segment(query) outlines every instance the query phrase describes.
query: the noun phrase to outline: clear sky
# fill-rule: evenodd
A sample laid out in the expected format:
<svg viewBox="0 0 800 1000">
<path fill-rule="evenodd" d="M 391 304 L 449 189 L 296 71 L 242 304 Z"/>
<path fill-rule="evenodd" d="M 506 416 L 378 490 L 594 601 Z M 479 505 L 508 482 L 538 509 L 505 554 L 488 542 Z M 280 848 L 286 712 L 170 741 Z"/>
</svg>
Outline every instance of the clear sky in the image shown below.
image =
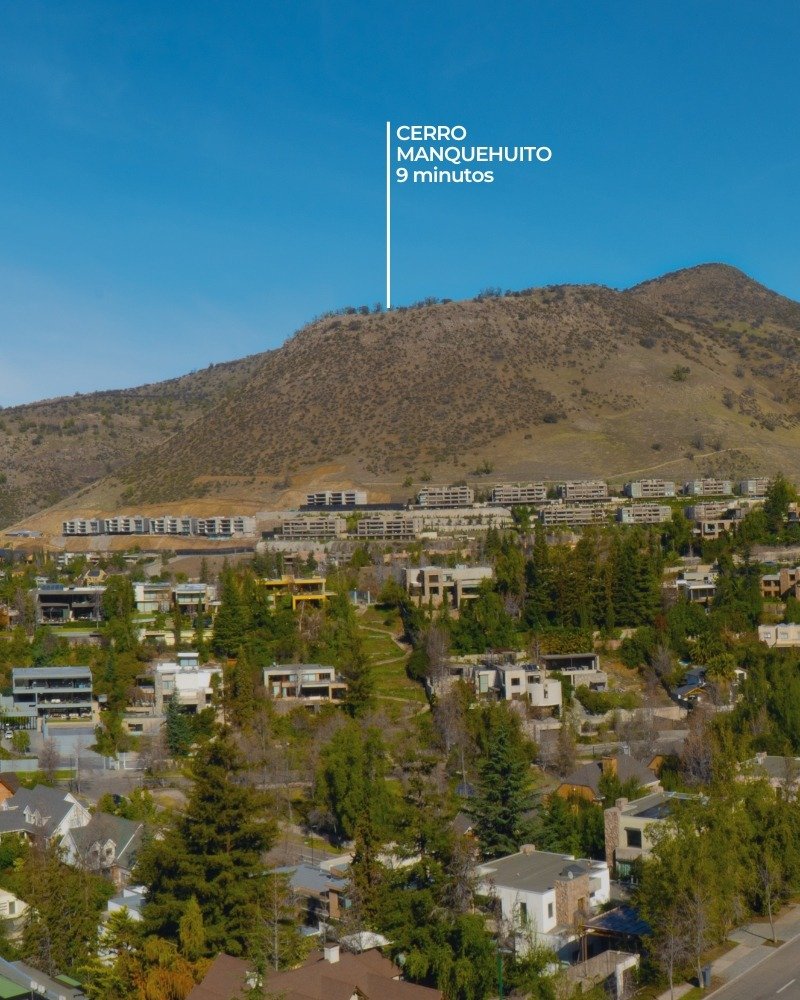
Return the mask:
<svg viewBox="0 0 800 1000">
<path fill-rule="evenodd" d="M 393 299 L 398 305 L 429 296 L 464 298 L 487 286 L 514 288 L 558 282 L 601 282 L 621 287 L 675 268 L 715 259 L 735 264 L 778 291 L 800 299 L 800 4 L 795 0 L 513 0 L 208 2 L 200 0 L 1 1 L 0 13 L 0 404 L 155 380 L 278 345 L 296 328 L 323 310 L 384 300 L 385 121 L 464 124 L 475 142 L 550 145 L 554 156 L 547 168 L 506 169 L 492 186 L 394 188 Z"/>
</svg>

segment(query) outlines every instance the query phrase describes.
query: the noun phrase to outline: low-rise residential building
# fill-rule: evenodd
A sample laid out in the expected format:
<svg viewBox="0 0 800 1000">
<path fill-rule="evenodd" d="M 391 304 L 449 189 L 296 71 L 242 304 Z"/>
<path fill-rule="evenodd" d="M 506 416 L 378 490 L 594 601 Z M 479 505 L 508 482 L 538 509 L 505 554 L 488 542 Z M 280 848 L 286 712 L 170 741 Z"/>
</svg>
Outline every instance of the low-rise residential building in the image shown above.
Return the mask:
<svg viewBox="0 0 800 1000">
<path fill-rule="evenodd" d="M 291 890 L 297 905 L 300 922 L 305 926 L 314 927 L 338 921 L 349 903 L 347 895 L 349 885 L 345 869 L 330 870 L 326 867 L 306 862 L 301 862 L 296 865 L 275 869 L 276 874 L 287 876 L 290 882 Z"/>
<path fill-rule="evenodd" d="M 86 995 L 77 982 L 64 974 L 55 973 L 51 976 L 22 961 L 10 961 L 0 957 L 0 996 L 14 1000 L 86 1000 Z"/>
<path fill-rule="evenodd" d="M 170 590 L 170 605 L 188 618 L 194 618 L 199 614 L 208 614 L 212 609 L 212 605 L 216 598 L 216 587 L 208 583 L 192 582 L 174 585 Z"/>
<path fill-rule="evenodd" d="M 766 495 L 770 485 L 770 479 L 767 477 L 757 477 L 759 478 L 741 480 L 738 485 L 740 495 L 748 497 L 763 497 Z"/>
<path fill-rule="evenodd" d="M 798 598 L 800 594 L 800 566 L 790 568 L 781 568 L 777 573 L 764 575 L 761 579 L 761 594 L 765 599 L 775 601 L 785 601 L 790 597 Z"/>
<path fill-rule="evenodd" d="M 222 685 L 222 668 L 215 664 L 207 664 L 200 666 L 196 660 L 187 660 L 179 655 L 175 661 L 162 661 L 155 664 L 153 670 L 154 692 L 154 715 L 159 716 L 164 714 L 165 702 L 175 699 L 180 708 L 192 714 L 199 712 L 211 705 L 216 685 Z"/>
<path fill-rule="evenodd" d="M 62 522 L 62 535 L 67 536 L 110 535 L 167 535 L 224 538 L 255 534 L 256 518 L 243 515 L 219 515 L 199 518 L 188 515 L 163 515 L 152 517 L 134 514 L 130 515 L 116 515 L 108 518 L 72 519 Z"/>
<path fill-rule="evenodd" d="M 280 528 L 280 533 L 283 538 L 292 540 L 344 538 L 348 530 L 345 518 L 331 515 L 322 515 L 286 519 L 282 522 Z"/>
<path fill-rule="evenodd" d="M 21 715 L 30 712 L 40 718 L 76 718 L 92 716 L 92 676 L 90 667 L 36 667 L 12 669 L 12 695 L 13 711 L 19 711 Z"/>
<path fill-rule="evenodd" d="M 630 782 L 636 782 L 644 793 L 660 790 L 660 785 L 657 777 L 647 765 L 638 761 L 628 754 L 620 753 L 615 755 L 604 756 L 601 760 L 593 761 L 582 764 L 564 778 L 554 792 L 562 798 L 581 798 L 594 803 L 601 803 L 604 798 L 601 786 L 604 778 L 615 779 L 624 785 Z"/>
<path fill-rule="evenodd" d="M 486 663 L 476 666 L 471 672 L 477 694 L 494 693 L 500 700 L 526 700 L 532 707 L 540 709 L 551 709 L 555 712 L 560 712 L 562 701 L 562 690 L 560 680 L 548 677 L 545 669 L 532 664 L 505 663 L 497 664 Z"/>
<path fill-rule="evenodd" d="M 125 886 L 119 894 L 108 900 L 106 911 L 108 915 L 120 911 L 125 911 L 132 920 L 138 922 L 142 920 L 142 911 L 146 901 L 146 888 L 142 886 Z"/>
<path fill-rule="evenodd" d="M 640 499 L 666 497 L 674 497 L 676 494 L 676 482 L 659 479 L 645 479 L 645 480 L 627 482 L 624 487 L 624 492 L 627 497 L 634 499 Z"/>
<path fill-rule="evenodd" d="M 568 502 L 584 502 L 608 499 L 608 486 L 606 482 L 597 480 L 589 481 L 568 481 L 558 487 L 559 497 Z"/>
<path fill-rule="evenodd" d="M 491 495 L 491 503 L 510 506 L 517 505 L 529 505 L 544 502 L 547 498 L 547 486 L 543 483 L 531 483 L 527 484 L 500 484 L 494 486 Z"/>
<path fill-rule="evenodd" d="M 127 819 L 103 812 L 95 812 L 87 824 L 69 829 L 62 840 L 68 862 L 109 878 L 119 890 L 128 884 L 140 850 L 145 827 L 142 822 Z"/>
<path fill-rule="evenodd" d="M 732 482 L 730 480 L 709 477 L 690 481 L 684 484 L 684 491 L 685 495 L 698 496 L 729 496 L 733 494 Z"/>
<path fill-rule="evenodd" d="M 595 524 L 604 522 L 606 518 L 606 512 L 603 506 L 575 506 L 553 505 L 539 511 L 539 518 L 542 524 L 547 527 L 563 525 L 568 526 L 577 526 Z"/>
<path fill-rule="evenodd" d="M 678 594 L 690 602 L 707 604 L 715 597 L 717 575 L 716 571 L 695 571 L 685 570 L 680 572 L 674 584 Z"/>
<path fill-rule="evenodd" d="M 319 606 L 324 605 L 332 593 L 326 589 L 326 579 L 320 576 L 306 577 L 297 577 L 289 575 L 279 577 L 259 579 L 259 585 L 265 592 L 273 606 L 283 598 L 291 599 L 292 611 L 304 604 Z"/>
<path fill-rule="evenodd" d="M 580 922 L 610 899 L 610 883 L 609 868 L 606 862 L 575 858 L 571 855 L 540 851 L 526 844 L 517 853 L 482 864 L 476 870 L 480 893 L 497 899 L 503 920 L 515 929 L 518 950 L 523 954 L 531 944 L 551 948 L 561 957 L 566 957 L 578 936 Z"/>
<path fill-rule="evenodd" d="M 76 518 L 62 522 L 62 535 L 67 536 L 90 536 L 99 535 L 104 533 L 105 521 L 100 518 Z"/>
<path fill-rule="evenodd" d="M 172 585 L 168 582 L 149 581 L 151 582 L 137 582 L 133 583 L 134 599 L 137 613 L 150 614 L 166 613 L 170 610 Z"/>
<path fill-rule="evenodd" d="M 540 661 L 548 672 L 556 672 L 561 676 L 568 678 L 573 688 L 584 686 L 596 691 L 603 691 L 607 688 L 608 674 L 600 669 L 599 655 L 592 652 L 585 653 L 553 654 L 545 654 L 540 657 Z"/>
<path fill-rule="evenodd" d="M 6 928 L 12 929 L 12 936 L 18 932 L 20 922 L 28 910 L 28 904 L 8 890 L 0 888 L 0 920 Z M 4 996 L 0 989 L 0 997 Z"/>
<path fill-rule="evenodd" d="M 92 815 L 69 791 L 37 784 L 33 789 L 21 788 L 10 798 L 0 803 L 0 835 L 7 833 L 18 833 L 31 840 L 40 837 L 59 842 L 73 829 L 87 825 Z"/>
<path fill-rule="evenodd" d="M 291 700 L 308 702 L 341 701 L 346 696 L 347 684 L 342 678 L 338 676 L 334 667 L 320 664 L 292 663 L 290 664 L 275 664 L 263 670 L 263 684 L 269 696 L 277 701 Z"/>
<path fill-rule="evenodd" d="M 306 494 L 306 506 L 315 507 L 337 507 L 362 506 L 367 504 L 367 492 L 360 490 L 344 490 L 334 491 L 329 490 Z"/>
<path fill-rule="evenodd" d="M 639 859 L 649 857 L 652 847 L 654 829 L 670 817 L 676 808 L 693 797 L 687 794 L 660 790 L 630 801 L 626 798 L 619 798 L 614 806 L 604 810 L 604 822 L 606 861 L 610 870 L 623 880 L 633 877 L 635 864 Z"/>
<path fill-rule="evenodd" d="M 788 756 L 770 755 L 764 752 L 759 752 L 752 758 L 740 764 L 740 776 L 741 780 L 766 778 L 774 789 L 788 793 L 796 794 L 800 786 L 800 757 Z"/>
<path fill-rule="evenodd" d="M 668 522 L 672 515 L 671 507 L 665 505 L 642 503 L 620 507 L 617 511 L 617 520 L 623 524 L 654 524 Z"/>
<path fill-rule="evenodd" d="M 409 567 L 404 570 L 406 591 L 422 605 L 431 601 L 436 605 L 447 599 L 454 607 L 459 607 L 462 601 L 477 598 L 481 584 L 492 578 L 493 572 L 491 566 L 459 566 L 451 568 L 437 566 Z"/>
<path fill-rule="evenodd" d="M 355 534 L 357 538 L 366 540 L 373 539 L 400 539 L 405 540 L 415 538 L 421 529 L 421 520 L 412 516 L 401 514 L 394 515 L 379 515 L 361 518 L 357 521 Z"/>
<path fill-rule="evenodd" d="M 464 485 L 427 486 L 418 492 L 417 499 L 418 506 L 429 507 L 450 507 L 469 506 L 474 503 L 474 490 Z"/>
<path fill-rule="evenodd" d="M 758 630 L 759 640 L 769 646 L 776 648 L 800 647 L 800 624 L 788 623 L 781 623 L 774 625 L 759 625 Z"/>
<path fill-rule="evenodd" d="M 61 584 L 51 583 L 39 588 L 35 591 L 36 614 L 38 624 L 57 625 L 76 623 L 99 624 L 102 619 L 102 597 L 105 591 L 105 586 L 87 586 L 67 587 Z"/>
</svg>

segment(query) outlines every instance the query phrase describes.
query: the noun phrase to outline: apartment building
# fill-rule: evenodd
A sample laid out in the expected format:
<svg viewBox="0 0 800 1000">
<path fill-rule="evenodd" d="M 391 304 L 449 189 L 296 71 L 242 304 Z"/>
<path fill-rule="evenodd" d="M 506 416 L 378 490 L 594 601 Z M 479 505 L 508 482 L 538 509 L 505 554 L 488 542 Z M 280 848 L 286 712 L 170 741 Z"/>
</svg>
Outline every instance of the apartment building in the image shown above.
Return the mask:
<svg viewBox="0 0 800 1000">
<path fill-rule="evenodd" d="M 547 498 L 547 486 L 543 483 L 533 483 L 529 484 L 500 484 L 493 487 L 491 495 L 491 503 L 510 506 L 519 505 L 529 505 L 544 502 Z"/>
<path fill-rule="evenodd" d="M 193 618 L 198 614 L 206 614 L 210 612 L 217 595 L 215 585 L 197 582 L 178 584 L 170 588 L 170 604 L 183 615 Z"/>
<path fill-rule="evenodd" d="M 88 624 L 98 624 L 102 619 L 102 596 L 105 591 L 104 586 L 83 586 L 67 587 L 61 584 L 49 583 L 35 590 L 36 615 L 38 624 L 59 625 L 80 622 Z"/>
<path fill-rule="evenodd" d="M 421 529 L 421 522 L 416 518 L 404 515 L 395 516 L 379 516 L 362 518 L 357 522 L 355 535 L 358 539 L 368 540 L 414 539 Z"/>
<path fill-rule="evenodd" d="M 199 536 L 222 538 L 227 538 L 237 536 L 251 536 L 255 534 L 256 522 L 254 517 L 238 515 L 234 516 L 217 516 L 192 519 L 192 534 Z"/>
<path fill-rule="evenodd" d="M 223 538 L 254 534 L 256 525 L 255 518 L 241 515 L 195 518 L 188 515 L 168 515 L 149 517 L 135 514 L 91 519 L 73 519 L 62 522 L 62 535 L 67 536 L 106 535 L 162 535 L 191 536 Z"/>
<path fill-rule="evenodd" d="M 770 480 L 767 476 L 758 478 L 743 480 L 738 483 L 739 492 L 742 496 L 749 497 L 765 497 L 770 485 Z"/>
<path fill-rule="evenodd" d="M 174 700 L 182 709 L 190 714 L 197 713 L 212 704 L 215 689 L 222 684 L 222 668 L 217 665 L 207 664 L 201 667 L 196 653 L 183 654 L 178 653 L 175 661 L 163 661 L 156 663 L 153 670 L 155 716 L 161 716 L 164 712 L 165 702 Z"/>
<path fill-rule="evenodd" d="M 308 703 L 343 700 L 347 691 L 347 683 L 338 676 L 334 667 L 320 664 L 294 663 L 292 664 L 273 665 L 263 670 L 263 685 L 270 697 L 277 701 L 303 701 Z"/>
<path fill-rule="evenodd" d="M 639 499 L 669 497 L 676 497 L 676 484 L 672 481 L 657 479 L 647 479 L 625 483 L 624 494 L 631 499 Z"/>
<path fill-rule="evenodd" d="M 655 524 L 667 522 L 671 519 L 672 512 L 670 507 L 665 505 L 644 503 L 620 507 L 617 511 L 616 517 L 618 522 L 624 524 Z"/>
<path fill-rule="evenodd" d="M 32 667 L 12 669 L 12 697 L 13 709 L 23 714 L 34 714 L 41 718 L 69 718 L 92 717 L 92 675 L 89 667 Z"/>
<path fill-rule="evenodd" d="M 688 482 L 684 484 L 684 494 L 694 496 L 729 496 L 733 494 L 732 481 L 713 478 L 705 478 Z"/>
<path fill-rule="evenodd" d="M 417 502 L 419 506 L 428 507 L 451 507 L 468 506 L 474 504 L 474 491 L 466 486 L 449 485 L 451 486 L 435 486 L 423 488 L 417 495 Z"/>
<path fill-rule="evenodd" d="M 319 515 L 321 516 L 293 518 L 282 521 L 280 533 L 283 538 L 293 540 L 342 538 L 346 536 L 347 530 L 347 521 L 342 517 Z"/>
<path fill-rule="evenodd" d="M 774 601 L 784 601 L 791 597 L 800 598 L 800 567 L 781 568 L 778 573 L 761 576 L 761 595 L 766 599 Z"/>
<path fill-rule="evenodd" d="M 775 625 L 759 625 L 758 630 L 759 640 L 769 646 L 776 648 L 787 648 L 800 646 L 800 624 L 788 623 L 782 623 Z"/>
<path fill-rule="evenodd" d="M 406 591 L 422 605 L 431 601 L 436 605 L 447 599 L 456 608 L 464 601 L 477 598 L 480 585 L 483 581 L 491 579 L 493 572 L 491 566 L 459 566 L 452 568 L 434 566 L 410 567 L 404 570 Z"/>
<path fill-rule="evenodd" d="M 606 513 L 602 506 L 558 506 L 554 505 L 540 510 L 539 515 L 540 522 L 546 527 L 559 526 L 580 526 L 601 523 L 605 521 Z"/>
<path fill-rule="evenodd" d="M 105 520 L 98 518 L 93 518 L 87 519 L 77 518 L 62 522 L 62 535 L 67 536 L 90 536 L 104 534 Z"/>
<path fill-rule="evenodd" d="M 150 534 L 150 519 L 141 515 L 121 515 L 105 519 L 104 524 L 104 534 Z"/>
<path fill-rule="evenodd" d="M 306 494 L 306 506 L 315 507 L 337 507 L 360 506 L 367 504 L 367 491 L 353 490 L 346 490 L 342 491 L 324 491 Z"/>
<path fill-rule="evenodd" d="M 603 481 L 595 480 L 593 481 L 569 481 L 559 486 L 558 491 L 561 498 L 568 502 L 585 502 L 608 499 L 608 485 Z"/>
</svg>

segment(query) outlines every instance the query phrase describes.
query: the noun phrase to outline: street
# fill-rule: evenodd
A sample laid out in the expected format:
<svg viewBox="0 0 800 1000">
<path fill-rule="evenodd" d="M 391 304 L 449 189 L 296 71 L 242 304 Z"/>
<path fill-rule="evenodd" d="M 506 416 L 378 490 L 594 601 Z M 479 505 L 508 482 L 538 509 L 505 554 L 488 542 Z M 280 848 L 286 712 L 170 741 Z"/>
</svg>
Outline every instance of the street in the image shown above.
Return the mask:
<svg viewBox="0 0 800 1000">
<path fill-rule="evenodd" d="M 798 1000 L 800 996 L 800 937 L 776 950 L 773 955 L 732 983 L 714 992 L 712 996 L 721 1000 L 762 1000 L 779 997 L 783 1000 Z"/>
</svg>

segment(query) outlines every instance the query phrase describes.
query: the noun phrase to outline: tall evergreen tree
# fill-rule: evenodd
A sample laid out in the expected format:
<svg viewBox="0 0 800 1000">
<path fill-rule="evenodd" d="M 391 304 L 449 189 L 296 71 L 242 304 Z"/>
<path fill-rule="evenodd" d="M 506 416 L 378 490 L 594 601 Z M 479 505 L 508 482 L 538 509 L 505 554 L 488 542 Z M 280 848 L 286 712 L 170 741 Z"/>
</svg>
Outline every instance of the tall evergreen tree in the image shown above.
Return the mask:
<svg viewBox="0 0 800 1000">
<path fill-rule="evenodd" d="M 227 570 L 222 577 L 219 608 L 215 618 L 211 646 L 214 653 L 219 656 L 234 657 L 246 640 L 245 616 L 238 585 L 232 570 Z"/>
<path fill-rule="evenodd" d="M 207 954 L 223 950 L 233 954 L 241 954 L 252 931 L 254 908 L 258 894 L 263 855 L 273 843 L 276 829 L 266 798 L 243 783 L 244 761 L 229 736 L 223 734 L 203 747 L 193 762 L 193 786 L 186 809 L 160 842 L 156 842 L 144 853 L 139 873 L 149 888 L 144 914 L 144 931 L 172 940 L 178 938 L 181 920 L 192 897 L 196 898 L 202 916 Z"/>
<path fill-rule="evenodd" d="M 484 857 L 491 858 L 517 851 L 530 830 L 526 816 L 532 805 L 530 790 L 530 765 L 521 736 L 510 719 L 498 713 L 490 724 L 486 750 L 479 763 L 478 776 L 478 793 L 471 810 L 476 822 L 476 831 Z"/>
</svg>

